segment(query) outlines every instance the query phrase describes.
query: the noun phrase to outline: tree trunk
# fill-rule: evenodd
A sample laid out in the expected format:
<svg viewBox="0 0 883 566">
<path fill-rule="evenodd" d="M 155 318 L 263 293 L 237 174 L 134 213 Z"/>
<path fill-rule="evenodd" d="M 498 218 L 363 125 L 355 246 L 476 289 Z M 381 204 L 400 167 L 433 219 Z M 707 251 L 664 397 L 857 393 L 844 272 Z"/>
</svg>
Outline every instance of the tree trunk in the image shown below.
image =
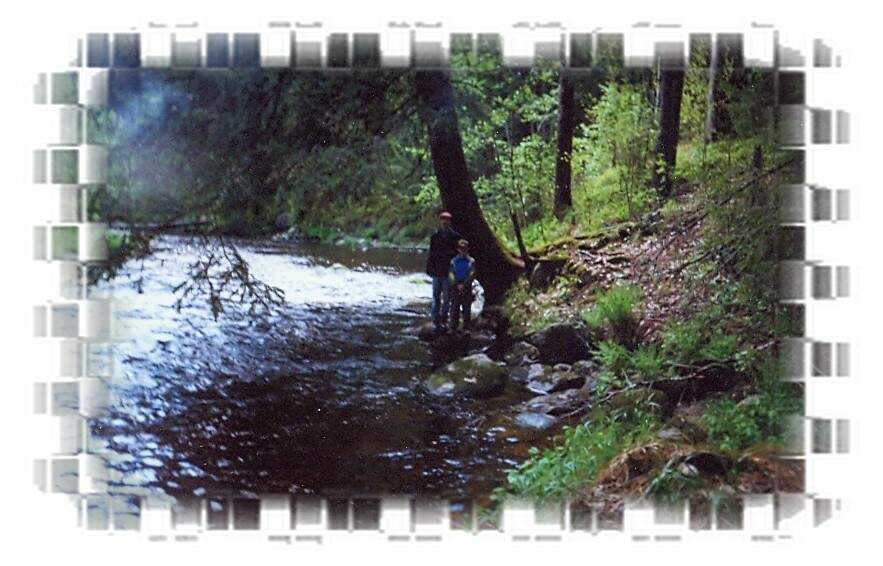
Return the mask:
<svg viewBox="0 0 883 566">
<path fill-rule="evenodd" d="M 477 278 L 484 290 L 486 304 L 500 304 L 506 291 L 524 272 L 524 264 L 504 248 L 490 228 L 484 218 L 467 169 L 454 103 L 454 93 L 447 71 L 422 70 L 415 73 L 415 86 L 420 116 L 427 127 L 430 151 L 443 205 L 453 216 L 453 224 L 460 234 L 470 242 L 470 253 L 476 260 Z"/>
<path fill-rule="evenodd" d="M 575 124 L 575 95 L 573 79 L 566 69 L 561 69 L 559 84 L 559 107 L 555 180 L 554 211 L 557 217 L 561 218 L 567 210 L 572 207 L 572 192 L 571 188 L 572 168 L 571 163 L 573 139 Z"/>
<path fill-rule="evenodd" d="M 652 180 L 653 185 L 659 189 L 663 196 L 668 196 L 671 191 L 676 159 L 677 146 L 679 141 L 680 111 L 684 79 L 684 71 L 669 69 L 661 72 L 658 102 L 659 116 L 659 131 L 655 148 L 656 164 L 653 169 Z"/>
</svg>

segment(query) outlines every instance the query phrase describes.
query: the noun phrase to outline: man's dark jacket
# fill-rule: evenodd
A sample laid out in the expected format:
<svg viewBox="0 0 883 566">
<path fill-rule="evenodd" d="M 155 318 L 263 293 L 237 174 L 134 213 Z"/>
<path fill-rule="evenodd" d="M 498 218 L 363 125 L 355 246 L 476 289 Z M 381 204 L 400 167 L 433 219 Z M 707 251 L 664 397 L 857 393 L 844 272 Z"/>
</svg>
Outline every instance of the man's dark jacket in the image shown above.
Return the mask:
<svg viewBox="0 0 883 566">
<path fill-rule="evenodd" d="M 449 272 L 450 262 L 457 253 L 456 246 L 461 236 L 452 228 L 446 230 L 440 229 L 435 232 L 431 237 L 426 269 L 426 273 L 433 277 L 447 277 Z"/>
</svg>

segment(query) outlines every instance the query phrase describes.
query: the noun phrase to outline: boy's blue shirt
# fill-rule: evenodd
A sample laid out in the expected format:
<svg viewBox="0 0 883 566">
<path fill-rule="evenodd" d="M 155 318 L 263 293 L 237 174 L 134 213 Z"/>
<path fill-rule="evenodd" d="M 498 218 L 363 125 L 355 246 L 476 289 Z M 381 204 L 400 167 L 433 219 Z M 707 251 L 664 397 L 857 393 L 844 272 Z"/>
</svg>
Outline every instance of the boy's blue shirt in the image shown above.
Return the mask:
<svg viewBox="0 0 883 566">
<path fill-rule="evenodd" d="M 457 284 L 466 282 L 467 280 L 471 281 L 475 271 L 474 266 L 474 259 L 470 256 L 460 256 L 459 254 L 451 260 L 449 276 L 452 282 Z"/>
</svg>

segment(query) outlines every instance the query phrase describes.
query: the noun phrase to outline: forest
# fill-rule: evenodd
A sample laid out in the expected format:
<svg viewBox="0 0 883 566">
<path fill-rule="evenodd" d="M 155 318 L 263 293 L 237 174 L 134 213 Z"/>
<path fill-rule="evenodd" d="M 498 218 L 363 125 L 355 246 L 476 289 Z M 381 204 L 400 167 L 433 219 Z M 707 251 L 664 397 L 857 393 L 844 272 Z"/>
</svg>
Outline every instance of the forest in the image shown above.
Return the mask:
<svg viewBox="0 0 883 566">
<path fill-rule="evenodd" d="M 667 499 L 714 493 L 761 493 L 803 490 L 799 465 L 780 456 L 788 450 L 789 418 L 802 413 L 802 391 L 784 379 L 778 346 L 784 337 L 803 334 L 800 314 L 777 300 L 777 263 L 796 254 L 797 238 L 780 227 L 780 187 L 799 174 L 803 161 L 777 144 L 777 106 L 801 95 L 799 81 L 774 69 L 746 69 L 739 46 L 691 42 L 687 63 L 659 58 L 649 67 L 624 66 L 621 41 L 605 40 L 583 55 L 584 67 L 563 67 L 556 61 L 521 68 L 503 65 L 500 41 L 480 36 L 478 42 L 454 41 L 446 69 L 355 69 L 113 70 L 109 108 L 90 114 L 89 141 L 110 146 L 109 181 L 90 195 L 90 220 L 107 223 L 110 259 L 95 281 L 111 279 L 163 247 L 162 234 L 186 235 L 200 241 L 199 256 L 175 290 L 178 310 L 191 299 L 222 320 L 241 302 L 252 307 L 247 316 L 257 319 L 284 307 L 289 294 L 264 279 L 238 248 L 257 241 L 331 244 L 342 248 L 424 250 L 443 210 L 451 212 L 455 229 L 469 241 L 484 302 L 473 332 L 463 337 L 438 336 L 420 326 L 420 348 L 444 355 L 419 380 L 426 395 L 466 400 L 471 410 L 513 388 L 516 399 L 476 425 L 481 431 L 521 428 L 536 432 L 495 476 L 489 505 L 515 495 L 545 500 L 574 497 L 615 506 L 631 495 Z"/>
</svg>

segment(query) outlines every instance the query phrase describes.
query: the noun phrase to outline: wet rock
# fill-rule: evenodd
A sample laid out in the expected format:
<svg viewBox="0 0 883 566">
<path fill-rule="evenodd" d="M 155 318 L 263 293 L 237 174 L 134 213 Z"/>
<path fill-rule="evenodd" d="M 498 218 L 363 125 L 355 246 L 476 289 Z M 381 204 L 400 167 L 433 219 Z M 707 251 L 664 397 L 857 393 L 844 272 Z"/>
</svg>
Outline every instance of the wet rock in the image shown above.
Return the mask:
<svg viewBox="0 0 883 566">
<path fill-rule="evenodd" d="M 585 383 L 585 378 L 577 375 L 570 371 L 549 370 L 545 368 L 542 372 L 536 372 L 532 377 L 529 373 L 527 387 L 533 393 L 544 394 L 570 389 L 579 388 Z"/>
<path fill-rule="evenodd" d="M 443 396 L 462 396 L 478 398 L 491 397 L 503 391 L 506 379 L 506 369 L 483 354 L 475 354 L 450 363 L 442 369 L 432 374 L 424 381 L 424 385 L 431 394 Z"/>
<path fill-rule="evenodd" d="M 518 383 L 525 384 L 529 381 L 530 366 L 520 366 L 510 370 L 509 377 L 510 375 L 510 379 Z"/>
<path fill-rule="evenodd" d="M 580 325 L 565 323 L 561 323 L 552 325 L 533 334 L 528 338 L 529 342 L 539 349 L 539 362 L 552 365 L 559 363 L 571 363 L 590 358 L 590 346 Z"/>
<path fill-rule="evenodd" d="M 536 430 L 545 430 L 555 425 L 558 420 L 554 417 L 543 413 L 525 412 L 517 415 L 515 418 L 516 423 L 523 427 Z"/>
<path fill-rule="evenodd" d="M 562 371 L 567 372 L 571 371 L 572 367 L 570 364 L 564 363 L 558 363 L 553 366 L 554 371 Z"/>
<path fill-rule="evenodd" d="M 510 366 L 519 366 L 531 364 L 539 358 L 539 351 L 537 347 L 527 342 L 521 341 L 515 343 L 506 353 L 504 356 L 505 363 Z"/>
<path fill-rule="evenodd" d="M 543 395 L 527 401 L 524 405 L 524 409 L 529 412 L 546 414 L 556 416 L 571 413 L 589 405 L 592 398 L 592 394 L 584 389 L 569 389 L 569 390 Z"/>
</svg>

